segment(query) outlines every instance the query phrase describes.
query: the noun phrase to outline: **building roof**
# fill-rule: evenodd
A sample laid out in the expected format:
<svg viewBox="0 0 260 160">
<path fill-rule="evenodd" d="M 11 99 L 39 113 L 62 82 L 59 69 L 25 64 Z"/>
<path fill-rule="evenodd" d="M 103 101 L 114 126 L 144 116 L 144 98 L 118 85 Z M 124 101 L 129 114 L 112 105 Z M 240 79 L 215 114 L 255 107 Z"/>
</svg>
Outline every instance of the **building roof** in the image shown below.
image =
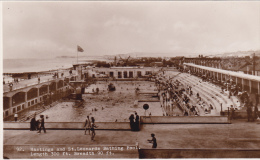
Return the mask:
<svg viewBox="0 0 260 160">
<path fill-rule="evenodd" d="M 184 63 L 184 65 L 195 67 L 202 69 L 203 69 L 215 72 L 221 73 L 223 74 L 232 76 L 241 78 L 251 80 L 260 82 L 260 77 L 258 76 L 245 74 L 243 73 L 231 71 L 219 69 L 210 67 L 202 66 L 191 63 Z"/>
<path fill-rule="evenodd" d="M 145 67 L 109 67 L 112 69 L 138 69 L 143 68 Z"/>
</svg>

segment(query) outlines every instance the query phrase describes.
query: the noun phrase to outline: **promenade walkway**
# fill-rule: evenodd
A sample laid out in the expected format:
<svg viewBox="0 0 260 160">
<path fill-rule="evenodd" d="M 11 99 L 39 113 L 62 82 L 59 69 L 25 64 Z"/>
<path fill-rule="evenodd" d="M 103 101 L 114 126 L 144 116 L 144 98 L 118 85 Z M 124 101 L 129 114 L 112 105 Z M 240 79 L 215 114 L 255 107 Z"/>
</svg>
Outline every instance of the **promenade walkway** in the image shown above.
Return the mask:
<svg viewBox="0 0 260 160">
<path fill-rule="evenodd" d="M 153 124 L 143 125 L 140 132 L 125 131 L 97 130 L 95 141 L 92 142 L 89 135 L 84 135 L 84 130 L 47 130 L 47 134 L 41 133 L 40 135 L 35 132 L 37 131 L 21 130 L 4 130 L 3 141 L 4 147 L 5 149 L 5 145 L 43 145 L 57 145 L 76 146 L 80 145 L 91 146 L 117 146 L 124 145 L 135 146 L 137 141 L 140 148 L 151 148 L 152 144 L 148 143 L 146 139 L 151 139 L 150 133 L 154 133 L 157 139 L 158 149 L 211 149 L 260 149 L 260 131 L 259 122 L 247 122 L 244 120 L 232 121 L 232 124 Z M 4 152 L 4 156 L 11 158 L 18 156 L 13 153 Z M 129 154 L 121 154 L 116 158 L 134 158 Z M 86 156 L 84 158 L 93 158 L 92 156 Z M 33 158 L 28 154 L 28 158 Z M 109 158 L 109 156 L 105 156 L 104 158 Z"/>
<path fill-rule="evenodd" d="M 38 80 L 38 78 L 34 78 L 30 79 L 22 80 L 17 83 L 12 82 L 13 84 L 12 90 L 14 91 L 15 90 L 23 88 L 30 86 L 35 85 L 39 83 Z M 44 76 L 40 76 L 40 83 L 42 83 L 47 82 L 54 79 L 53 76 L 54 75 L 48 75 Z M 4 86 L 3 84 L 3 92 L 6 93 L 4 92 L 9 92 L 10 90 L 9 84 L 5 84 Z M 64 73 L 63 77 L 67 77 L 70 76 L 69 71 L 70 70 L 67 70 L 62 73 Z M 75 73 L 71 74 L 74 75 L 75 75 Z"/>
</svg>

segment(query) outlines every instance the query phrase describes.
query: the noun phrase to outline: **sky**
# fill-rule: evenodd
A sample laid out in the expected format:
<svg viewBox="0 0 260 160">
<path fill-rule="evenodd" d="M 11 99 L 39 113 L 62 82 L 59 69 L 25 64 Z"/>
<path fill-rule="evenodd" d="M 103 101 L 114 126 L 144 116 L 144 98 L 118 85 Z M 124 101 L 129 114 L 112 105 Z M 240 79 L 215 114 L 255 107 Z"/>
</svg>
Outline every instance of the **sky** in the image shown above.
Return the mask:
<svg viewBox="0 0 260 160">
<path fill-rule="evenodd" d="M 248 2 L 238 1 L 218 2 L 214 1 L 204 2 L 206 1 L 186 2 L 176 1 L 172 2 L 168 1 L 161 2 L 157 1 L 144 1 L 140 2 L 136 1 L 129 2 L 103 1 L 82 2 L 2 2 L 3 55 L 3 59 L 16 58 L 53 58 L 59 56 L 75 56 L 77 53 L 77 45 L 81 46 L 85 51 L 78 55 L 89 56 L 96 56 L 122 54 L 133 53 L 138 56 L 141 53 L 147 53 L 153 56 L 176 56 L 219 53 L 239 51 L 256 50 L 260 50 L 260 1 L 254 1 Z"/>
</svg>

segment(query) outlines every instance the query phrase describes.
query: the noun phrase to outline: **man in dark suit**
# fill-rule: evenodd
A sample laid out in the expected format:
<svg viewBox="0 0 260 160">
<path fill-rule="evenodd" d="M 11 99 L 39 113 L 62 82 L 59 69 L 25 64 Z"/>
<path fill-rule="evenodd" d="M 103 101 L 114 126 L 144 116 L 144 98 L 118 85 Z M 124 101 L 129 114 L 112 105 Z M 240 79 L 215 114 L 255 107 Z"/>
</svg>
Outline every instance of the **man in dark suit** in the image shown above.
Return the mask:
<svg viewBox="0 0 260 160">
<path fill-rule="evenodd" d="M 135 112 L 135 130 L 138 131 L 139 131 L 139 114 L 138 116 L 137 112 Z"/>
</svg>

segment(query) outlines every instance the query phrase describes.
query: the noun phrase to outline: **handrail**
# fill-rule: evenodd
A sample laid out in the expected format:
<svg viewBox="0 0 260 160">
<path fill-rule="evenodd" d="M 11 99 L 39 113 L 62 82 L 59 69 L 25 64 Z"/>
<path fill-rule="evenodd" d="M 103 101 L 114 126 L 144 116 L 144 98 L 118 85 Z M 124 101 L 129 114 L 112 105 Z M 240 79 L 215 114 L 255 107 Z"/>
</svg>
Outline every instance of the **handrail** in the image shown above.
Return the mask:
<svg viewBox="0 0 260 160">
<path fill-rule="evenodd" d="M 29 84 L 24 84 L 24 85 L 19 87 L 19 86 L 14 88 L 14 86 L 12 90 L 12 91 L 10 89 L 10 87 L 8 91 L 4 91 L 3 93 L 8 93 L 8 92 L 16 91 L 20 89 L 22 89 L 33 86 L 46 83 L 49 82 L 51 82 L 55 80 L 55 81 L 60 80 L 64 78 L 69 78 L 73 76 L 71 75 L 68 76 L 60 77 L 61 78 L 51 79 L 52 80 L 48 79 L 43 81 L 39 83 L 37 82 L 32 82 L 32 83 L 28 85 Z"/>
</svg>

